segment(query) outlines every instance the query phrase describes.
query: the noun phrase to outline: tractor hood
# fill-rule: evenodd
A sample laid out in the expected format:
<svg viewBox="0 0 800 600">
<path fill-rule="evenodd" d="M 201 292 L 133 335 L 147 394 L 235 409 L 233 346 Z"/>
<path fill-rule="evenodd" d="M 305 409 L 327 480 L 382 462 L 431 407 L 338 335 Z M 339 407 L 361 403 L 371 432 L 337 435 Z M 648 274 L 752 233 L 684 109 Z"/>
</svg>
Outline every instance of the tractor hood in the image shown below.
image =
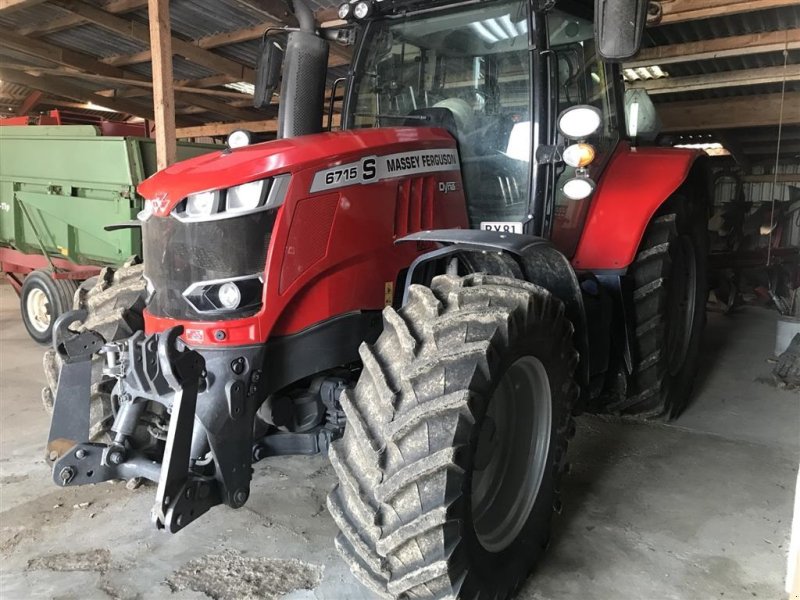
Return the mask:
<svg viewBox="0 0 800 600">
<path fill-rule="evenodd" d="M 184 199 L 191 194 L 227 188 L 282 174 L 293 174 L 312 167 L 325 168 L 342 164 L 356 156 L 367 156 L 372 148 L 377 153 L 414 149 L 457 147 L 454 138 L 443 129 L 407 127 L 397 128 L 348 130 L 272 141 L 240 148 L 217 151 L 175 164 L 159 172 L 141 183 L 136 191 L 152 204 L 155 216 L 166 216 Z"/>
</svg>

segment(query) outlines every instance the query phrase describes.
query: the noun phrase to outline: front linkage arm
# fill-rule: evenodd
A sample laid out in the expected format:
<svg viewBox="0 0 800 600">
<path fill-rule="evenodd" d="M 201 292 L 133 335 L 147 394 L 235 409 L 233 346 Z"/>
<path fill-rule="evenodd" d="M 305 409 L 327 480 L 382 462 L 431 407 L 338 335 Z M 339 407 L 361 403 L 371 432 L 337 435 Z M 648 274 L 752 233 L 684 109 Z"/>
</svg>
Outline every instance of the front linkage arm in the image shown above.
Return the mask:
<svg viewBox="0 0 800 600">
<path fill-rule="evenodd" d="M 183 327 L 175 327 L 160 334 L 146 336 L 141 331 L 125 341 L 106 344 L 102 336 L 91 330 L 77 333 L 69 329 L 69 324 L 86 319 L 86 311 L 71 311 L 57 321 L 54 333 L 54 346 L 62 361 L 47 449 L 47 460 L 53 465 L 53 479 L 58 486 L 71 486 L 141 476 L 158 483 L 152 521 L 158 528 L 175 533 L 217 504 L 224 503 L 237 509 L 247 501 L 251 474 L 253 394 L 242 381 L 228 381 L 223 391 L 206 372 L 206 361 L 199 353 L 183 346 L 179 339 Z M 113 441 L 107 444 L 89 442 L 93 358 L 98 352 L 105 355 L 104 375 L 118 380 L 113 394 L 118 406 L 112 427 Z M 137 451 L 130 441 L 149 400 L 163 405 L 170 416 L 163 461 L 159 463 Z M 199 460 L 209 452 L 213 460 Z"/>
</svg>

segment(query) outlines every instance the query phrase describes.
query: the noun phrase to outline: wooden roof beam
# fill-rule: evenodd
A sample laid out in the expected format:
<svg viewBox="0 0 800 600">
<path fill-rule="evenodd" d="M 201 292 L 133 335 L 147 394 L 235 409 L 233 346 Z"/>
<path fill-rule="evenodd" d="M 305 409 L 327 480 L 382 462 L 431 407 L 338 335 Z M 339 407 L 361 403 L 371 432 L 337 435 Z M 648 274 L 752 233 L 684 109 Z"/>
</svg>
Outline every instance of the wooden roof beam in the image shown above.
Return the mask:
<svg viewBox="0 0 800 600">
<path fill-rule="evenodd" d="M 800 48 L 800 29 L 795 28 L 781 31 L 758 33 L 718 38 L 688 43 L 673 44 L 642 49 L 633 60 L 624 63 L 624 68 L 635 68 L 656 65 L 662 66 L 670 64 L 748 55 L 770 52 L 779 52 L 787 48 L 791 50 Z"/>
<path fill-rule="evenodd" d="M 4 12 L 34 7 L 35 6 L 43 3 L 47 0 L 0 0 L 0 12 Z"/>
<path fill-rule="evenodd" d="M 5 46 L 38 58 L 50 61 L 60 65 L 93 74 L 136 81 L 150 81 L 146 77 L 101 62 L 86 54 L 59 47 L 40 40 L 26 38 L 11 31 L 6 31 L 0 38 L 0 46 Z M 205 97 L 184 92 L 178 92 L 178 96 L 182 101 L 200 106 L 216 114 L 227 116 L 233 119 L 252 119 L 259 114 L 253 110 L 245 110 Z M 36 71 L 35 66 L 29 70 Z M 103 94 L 96 94 L 102 98 Z"/>
<path fill-rule="evenodd" d="M 32 25 L 18 30 L 19 34 L 29 37 L 38 37 L 46 35 L 86 23 L 86 19 L 74 14 L 70 14 L 47 22 L 43 24 Z M 101 8 L 105 11 L 114 14 L 122 14 L 140 9 L 147 6 L 147 0 L 110 0 Z"/>
<path fill-rule="evenodd" d="M 273 22 L 262 22 L 256 25 L 242 29 L 203 37 L 190 42 L 198 47 L 207 50 L 228 45 L 236 44 L 261 38 L 264 33 L 269 27 L 281 26 Z M 149 49 L 133 54 L 113 56 L 101 59 L 104 63 L 116 66 L 122 66 L 147 62 L 152 58 Z M 330 56 L 328 65 L 333 67 L 348 64 L 352 61 L 352 50 L 332 42 Z"/>
<path fill-rule="evenodd" d="M 125 19 L 104 11 L 80 0 L 67 0 L 57 3 L 62 7 L 107 30 L 150 46 L 150 34 L 148 26 L 138 22 Z M 215 72 L 232 76 L 238 81 L 255 82 L 255 75 L 252 69 L 221 56 L 217 55 L 190 42 L 185 41 L 172 36 L 171 41 L 173 52 L 196 64 L 200 65 Z"/>
<path fill-rule="evenodd" d="M 738 96 L 726 98 L 676 102 L 655 105 L 662 120 L 664 132 L 688 132 L 778 125 L 780 121 L 781 103 L 781 93 L 749 96 Z M 783 113 L 783 124 L 800 124 L 800 92 L 786 92 Z"/>
<path fill-rule="evenodd" d="M 798 0 L 664 0 L 658 3 L 662 9 L 662 15 L 658 25 L 663 25 L 744 13 L 796 5 Z"/>
<path fill-rule="evenodd" d="M 694 76 L 676 77 L 669 77 L 632 82 L 627 86 L 633 89 L 644 89 L 651 95 L 681 93 L 704 90 L 778 83 L 785 81 L 800 81 L 800 64 L 795 65 L 747 69 L 714 73 Z"/>
<path fill-rule="evenodd" d="M 270 132 L 277 132 L 278 128 L 278 120 L 274 118 L 264 120 L 233 123 L 209 123 L 205 125 L 182 128 L 177 129 L 176 134 L 178 139 L 219 136 L 226 135 L 237 129 L 245 129 L 250 131 L 259 133 Z M 334 128 L 340 126 L 341 118 L 335 114 L 333 124 Z"/>
<path fill-rule="evenodd" d="M 0 79 L 47 93 L 83 102 L 90 102 L 110 108 L 116 112 L 138 116 L 145 119 L 152 120 L 154 115 L 150 109 L 138 103 L 123 99 L 115 99 L 103 97 L 88 90 L 60 81 L 53 81 L 44 76 L 38 77 L 25 73 L 4 68 L 0 65 Z"/>
</svg>

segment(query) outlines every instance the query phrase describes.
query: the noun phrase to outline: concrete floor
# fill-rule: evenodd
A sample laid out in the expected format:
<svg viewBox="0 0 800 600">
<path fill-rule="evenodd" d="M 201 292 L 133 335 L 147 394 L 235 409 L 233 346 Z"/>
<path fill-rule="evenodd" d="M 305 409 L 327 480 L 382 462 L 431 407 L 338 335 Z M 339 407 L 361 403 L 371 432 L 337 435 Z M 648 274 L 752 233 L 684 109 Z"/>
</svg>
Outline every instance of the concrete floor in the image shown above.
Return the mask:
<svg viewBox="0 0 800 600">
<path fill-rule="evenodd" d="M 733 317 L 711 316 L 696 400 L 679 422 L 666 426 L 583 417 L 571 453 L 573 469 L 565 484 L 565 506 L 548 557 L 529 580 L 520 597 L 533 600 L 681 600 L 781 598 L 800 441 L 800 395 L 778 390 L 756 380 L 769 372 L 775 314 L 747 308 Z M 323 504 L 334 478 L 325 458 L 273 459 L 257 464 L 250 503 L 239 512 L 219 507 L 175 537 L 153 531 L 148 519 L 155 488 L 144 487 L 132 492 L 117 483 L 62 490 L 54 486 L 42 457 L 48 424 L 38 396 L 43 380 L 40 364 L 41 349 L 28 339 L 19 319 L 17 301 L 9 287 L 0 284 L 0 594 L 3 600 L 39 598 L 113 599 L 289 598 L 356 599 L 369 597 L 339 561 L 331 543 L 336 529 Z"/>
</svg>

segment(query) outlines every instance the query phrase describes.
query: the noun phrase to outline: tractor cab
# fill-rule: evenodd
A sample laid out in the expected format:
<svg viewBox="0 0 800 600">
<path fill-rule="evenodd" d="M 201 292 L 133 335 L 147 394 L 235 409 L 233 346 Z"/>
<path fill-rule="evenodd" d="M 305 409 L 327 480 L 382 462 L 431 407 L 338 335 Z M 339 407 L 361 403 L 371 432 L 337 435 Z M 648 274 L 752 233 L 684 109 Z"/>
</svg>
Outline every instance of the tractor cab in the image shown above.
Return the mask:
<svg viewBox="0 0 800 600">
<path fill-rule="evenodd" d="M 597 50 L 590 6 L 560 7 L 542 13 L 531 9 L 531 3 L 517 0 L 475 4 L 456 3 L 414 13 L 396 11 L 365 23 L 345 107 L 344 124 L 346 128 L 416 126 L 445 127 L 457 139 L 471 227 L 517 233 L 544 233 L 551 230 L 559 214 L 584 212 L 598 176 L 620 137 L 623 110 L 619 66 L 602 60 Z M 561 133 L 556 125 L 560 114 L 567 130 Z M 530 199 L 538 196 L 543 206 L 534 206 Z M 548 47 L 549 53 L 532 50 Z"/>
</svg>

